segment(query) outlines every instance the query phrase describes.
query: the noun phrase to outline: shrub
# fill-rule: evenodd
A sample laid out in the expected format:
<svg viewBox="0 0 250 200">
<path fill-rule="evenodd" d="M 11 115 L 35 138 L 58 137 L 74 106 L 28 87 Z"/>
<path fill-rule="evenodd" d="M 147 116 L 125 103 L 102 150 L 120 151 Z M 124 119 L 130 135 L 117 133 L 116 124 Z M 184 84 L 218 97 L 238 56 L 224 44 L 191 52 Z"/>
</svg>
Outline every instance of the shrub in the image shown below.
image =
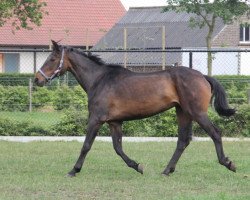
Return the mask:
<svg viewBox="0 0 250 200">
<path fill-rule="evenodd" d="M 44 106 L 52 104 L 53 98 L 53 91 L 48 89 L 47 87 L 39 87 L 39 88 L 37 87 L 34 91 L 33 89 L 32 96 L 32 104 L 35 108 L 39 108 Z"/>
<path fill-rule="evenodd" d="M 211 120 L 221 131 L 222 132 L 222 136 L 227 136 L 234 137 L 242 135 L 245 136 L 250 136 L 249 130 L 250 132 L 250 105 L 248 104 L 243 104 L 237 108 L 237 111 L 235 115 L 228 118 L 226 117 L 220 117 L 216 112 L 211 109 L 210 108 L 208 113 Z M 193 127 L 193 131 L 195 135 L 207 135 L 196 123 Z"/>
<path fill-rule="evenodd" d="M 34 75 L 35 74 L 27 73 L 0 73 L 0 85 L 7 86 L 28 86 L 30 78 L 33 79 Z"/>
<path fill-rule="evenodd" d="M 1 86 L 0 84 L 0 109 L 3 111 L 26 111 L 28 110 L 29 102 L 28 89 L 27 87 L 19 86 L 14 87 L 10 86 Z"/>
<path fill-rule="evenodd" d="M 168 137 L 177 135 L 177 125 L 176 118 L 175 109 L 172 109 L 168 111 L 148 118 L 140 120 L 136 120 L 132 121 L 124 122 L 123 131 L 126 136 L 152 136 L 157 137 L 168 136 Z"/>
<path fill-rule="evenodd" d="M 82 135 L 86 134 L 87 116 L 87 113 L 82 111 L 78 111 L 74 109 L 70 109 L 72 110 L 67 110 L 61 119 L 60 122 L 53 126 L 51 134 L 54 135 L 60 135 L 75 136 Z"/>
<path fill-rule="evenodd" d="M 2 116 L 0 116 L 0 135 L 55 135 L 60 136 L 64 135 L 71 136 L 78 136 L 86 134 L 88 115 L 87 111 L 79 111 L 72 108 L 67 110 L 61 118 L 59 123 L 56 124 L 51 127 L 47 127 L 45 128 L 38 125 L 35 125 L 28 121 L 20 122 L 16 120 L 6 119 Z M 168 111 L 146 119 L 124 122 L 123 131 L 125 136 L 148 136 L 163 137 L 177 136 L 177 125 L 175 111 L 174 109 Z M 209 116 L 212 122 L 222 130 L 222 136 L 230 136 L 234 137 L 239 136 L 243 136 L 250 137 L 250 105 L 246 104 L 238 107 L 237 113 L 233 117 L 227 118 L 223 118 L 219 116 L 211 109 L 209 109 Z M 196 124 L 194 124 L 193 129 L 194 135 L 199 136 L 207 136 L 203 130 Z M 109 129 L 106 123 L 99 132 L 100 135 L 109 135 L 110 133 Z"/>
<path fill-rule="evenodd" d="M 41 135 L 48 135 L 48 131 L 41 127 L 35 126 L 31 123 L 28 121 L 24 121 L 20 122 L 16 120 L 3 118 L 4 117 L 0 117 L 0 135 L 5 136 L 22 136 Z"/>
</svg>

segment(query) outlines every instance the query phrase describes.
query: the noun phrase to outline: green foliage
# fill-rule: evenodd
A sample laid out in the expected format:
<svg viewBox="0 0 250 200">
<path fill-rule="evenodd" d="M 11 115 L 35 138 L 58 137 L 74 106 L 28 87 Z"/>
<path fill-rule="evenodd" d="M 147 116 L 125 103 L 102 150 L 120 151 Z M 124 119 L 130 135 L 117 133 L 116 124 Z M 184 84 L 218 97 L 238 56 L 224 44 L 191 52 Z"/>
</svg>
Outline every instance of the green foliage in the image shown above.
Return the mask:
<svg viewBox="0 0 250 200">
<path fill-rule="evenodd" d="M 58 87 L 55 91 L 55 95 L 53 99 L 53 105 L 56 110 L 68 109 L 70 106 L 71 99 L 73 95 L 73 93 L 71 89 L 71 88 L 68 87 L 64 85 L 60 87 Z"/>
<path fill-rule="evenodd" d="M 23 1 L 17 0 L 1 0 L 0 3 L 0 27 L 2 26 L 8 21 L 12 22 L 12 27 L 16 30 L 18 30 L 22 28 L 30 30 L 31 28 L 32 30 L 31 24 L 36 24 L 34 25 L 40 26 L 44 14 L 48 14 L 44 9 L 47 4 L 44 2 L 37 0 L 27 0 Z"/>
<path fill-rule="evenodd" d="M 51 134 L 54 135 L 62 135 L 73 136 L 77 136 L 81 135 L 86 134 L 87 116 L 86 112 L 78 111 L 74 109 L 69 109 L 71 110 L 67 110 L 63 116 L 61 118 L 60 122 L 53 126 L 52 129 Z"/>
<path fill-rule="evenodd" d="M 26 87 L 18 86 L 14 87 L 8 86 L 1 86 L 0 84 L 0 110 L 5 111 L 26 111 L 28 108 L 29 103 L 28 94 L 28 88 Z"/>
<path fill-rule="evenodd" d="M 33 109 L 37 109 L 42 108 L 47 106 L 51 106 L 55 110 L 60 110 L 67 109 L 73 107 L 77 109 L 82 109 L 80 110 L 86 109 L 87 105 L 87 98 L 86 94 L 80 86 L 75 86 L 69 87 L 65 85 L 63 85 L 56 87 L 36 87 L 32 92 L 32 103 Z M 0 111 L 27 111 L 29 106 L 29 91 L 28 86 L 4 86 L 0 85 Z"/>
<path fill-rule="evenodd" d="M 132 121 L 124 122 L 123 131 L 126 136 L 153 136 L 158 137 L 169 136 L 167 137 L 173 136 L 177 136 L 177 125 L 176 118 L 175 109 L 171 109 L 171 110 L 145 119 Z"/>
<path fill-rule="evenodd" d="M 28 73 L 27 74 L 23 73 L 0 73 L 0 85 L 7 86 L 28 86 L 29 84 L 29 80 L 34 78 L 34 74 Z"/>
<path fill-rule="evenodd" d="M 0 117 L 0 135 L 42 135 L 73 136 L 80 136 L 86 134 L 88 117 L 87 111 L 79 111 L 72 107 L 69 109 L 64 111 L 64 112 L 56 124 L 52 124 L 45 127 L 28 120 L 29 119 L 20 121 L 12 118 L 10 119 L 3 116 Z M 172 109 L 168 111 L 146 119 L 124 122 L 123 127 L 124 136 L 139 136 L 170 137 L 177 136 L 177 126 L 175 110 Z M 222 135 L 231 137 L 242 136 L 250 137 L 250 105 L 245 104 L 238 107 L 235 116 L 228 118 L 218 116 L 213 109 L 209 109 L 209 116 L 212 122 L 222 131 Z M 193 131 L 195 136 L 208 136 L 197 124 L 194 124 Z M 106 123 L 99 132 L 99 135 L 106 136 L 111 134 Z"/>
<path fill-rule="evenodd" d="M 243 104 L 238 107 L 235 115 L 229 118 L 225 117 L 220 117 L 213 109 L 209 109 L 208 115 L 211 120 L 221 131 L 223 136 L 228 136 L 233 137 L 241 135 L 249 137 L 250 135 L 250 105 L 248 104 Z M 196 124 L 194 124 L 193 130 L 195 135 L 206 135 L 206 133 Z"/>
<path fill-rule="evenodd" d="M 246 2 L 238 0 L 233 1 L 231 0 L 216 0 L 212 2 L 208 0 L 201 1 L 193 0 L 167 0 L 168 6 L 164 8 L 164 12 L 165 11 L 173 10 L 177 12 L 182 12 L 193 13 L 197 15 L 197 17 L 192 17 L 190 18 L 190 22 L 192 26 L 197 26 L 201 28 L 205 26 L 205 25 L 209 26 L 213 25 L 210 23 L 212 23 L 211 18 L 215 17 L 215 18 L 219 17 L 219 18 L 223 19 L 224 23 L 230 23 L 235 19 L 237 19 L 250 11 L 250 9 Z"/>
<path fill-rule="evenodd" d="M 23 136 L 42 135 L 48 135 L 48 131 L 42 127 L 35 125 L 34 125 L 30 122 L 28 120 L 26 121 L 20 121 L 22 122 L 12 119 L 8 119 L 1 116 L 0 119 L 0 135 L 5 136 Z"/>
<path fill-rule="evenodd" d="M 227 95 L 229 99 L 229 103 L 232 104 L 240 104 L 247 103 L 247 91 L 250 87 L 250 77 L 248 76 L 215 76 L 215 77 L 223 86 L 226 91 Z"/>
<path fill-rule="evenodd" d="M 35 108 L 39 108 L 50 104 L 53 100 L 53 91 L 48 89 L 49 88 L 43 87 L 39 87 L 39 88 L 37 87 L 34 91 L 33 89 L 32 96 L 32 104 Z"/>
<path fill-rule="evenodd" d="M 1 130 L 0 134 L 15 135 L 81 135 L 86 133 L 86 127 L 88 115 L 87 110 L 87 96 L 80 86 L 69 86 L 58 84 L 58 86 L 42 87 L 43 88 L 37 87 L 34 89 L 32 94 L 33 110 L 42 111 L 46 110 L 49 105 L 49 111 L 53 112 L 56 110 L 65 113 L 56 119 L 60 121 L 56 124 L 51 124 L 45 128 L 26 120 L 21 122 L 16 119 L 7 119 L 2 116 L 0 120 Z M 236 116 L 229 118 L 221 118 L 216 112 L 211 109 L 209 111 L 209 115 L 211 119 L 222 131 L 224 136 L 233 136 L 242 135 L 250 137 L 249 129 L 250 120 L 249 105 L 247 104 L 247 90 L 249 87 L 249 76 L 215 76 L 222 84 L 226 90 L 229 98 L 230 103 L 238 105 Z M 132 121 L 124 122 L 123 127 L 123 131 L 126 136 L 177 136 L 177 126 L 175 110 L 173 109 L 168 111 L 145 119 Z M 5 86 L 0 85 L 0 111 L 27 111 L 29 103 L 28 86 Z M 110 133 L 108 125 L 104 125 L 99 132 L 100 135 L 109 135 Z M 196 125 L 194 125 L 194 135 L 205 135 L 205 133 Z M 46 120 L 52 120 L 50 118 Z"/>
</svg>

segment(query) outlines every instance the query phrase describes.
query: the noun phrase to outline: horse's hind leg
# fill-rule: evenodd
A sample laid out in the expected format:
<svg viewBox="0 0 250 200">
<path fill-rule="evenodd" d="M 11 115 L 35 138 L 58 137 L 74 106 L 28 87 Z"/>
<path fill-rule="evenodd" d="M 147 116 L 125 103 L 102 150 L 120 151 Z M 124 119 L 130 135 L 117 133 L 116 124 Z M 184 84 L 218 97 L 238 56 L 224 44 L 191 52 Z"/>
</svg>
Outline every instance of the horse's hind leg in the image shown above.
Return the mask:
<svg viewBox="0 0 250 200">
<path fill-rule="evenodd" d="M 122 129 L 121 127 L 122 123 L 118 122 L 110 122 L 109 125 L 111 132 L 113 144 L 113 146 L 116 152 L 124 161 L 129 167 L 134 168 L 134 169 L 142 174 L 143 174 L 143 169 L 142 165 L 141 165 L 137 163 L 133 160 L 132 160 L 123 152 L 122 145 Z"/>
<path fill-rule="evenodd" d="M 177 118 L 178 122 L 178 137 L 177 146 L 175 151 L 172 157 L 164 171 L 163 170 L 162 174 L 167 175 L 174 172 L 175 171 L 175 167 L 178 161 L 186 147 L 188 146 L 192 137 L 192 121 L 191 117 L 187 114 L 183 112 L 183 111 L 180 107 L 176 107 Z"/>
<path fill-rule="evenodd" d="M 236 168 L 233 162 L 228 159 L 230 158 L 225 157 L 222 143 L 221 134 L 218 128 L 214 126 L 207 116 L 207 114 L 203 114 L 201 115 L 195 119 L 199 124 L 208 134 L 212 139 L 215 145 L 215 147 L 218 159 L 220 164 L 225 166 L 226 167 L 230 170 L 236 172 Z"/>
</svg>

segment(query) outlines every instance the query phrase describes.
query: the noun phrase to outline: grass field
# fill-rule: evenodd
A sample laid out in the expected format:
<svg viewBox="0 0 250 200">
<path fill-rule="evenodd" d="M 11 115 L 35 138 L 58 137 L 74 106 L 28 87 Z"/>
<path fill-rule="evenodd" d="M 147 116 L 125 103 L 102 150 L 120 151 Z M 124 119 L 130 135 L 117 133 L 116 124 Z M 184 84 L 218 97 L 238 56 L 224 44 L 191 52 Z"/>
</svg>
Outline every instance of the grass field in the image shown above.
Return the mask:
<svg viewBox="0 0 250 200">
<path fill-rule="evenodd" d="M 214 148 L 212 142 L 193 142 L 187 149 L 181 158 L 174 174 L 168 177 L 161 176 L 161 173 L 172 154 L 176 145 L 175 142 L 147 143 L 124 143 L 125 152 L 131 157 L 144 165 L 144 176 L 127 167 L 121 159 L 115 154 L 111 143 L 95 142 L 92 149 L 86 159 L 84 167 L 81 173 L 74 178 L 66 178 L 65 175 L 72 167 L 77 157 L 82 144 L 77 142 L 44 142 L 18 143 L 6 142 L 0 141 L 0 199 L 6 200 L 13 199 L 18 200 L 37 199 L 41 200 L 56 199 L 61 200 L 68 199 L 101 200 L 124 199 L 128 200 L 133 199 L 139 200 L 186 199 L 213 199 L 223 200 L 232 199 L 243 200 L 250 199 L 250 142 L 224 142 L 225 151 L 237 165 L 237 173 L 230 172 L 224 167 L 218 164 Z"/>
</svg>

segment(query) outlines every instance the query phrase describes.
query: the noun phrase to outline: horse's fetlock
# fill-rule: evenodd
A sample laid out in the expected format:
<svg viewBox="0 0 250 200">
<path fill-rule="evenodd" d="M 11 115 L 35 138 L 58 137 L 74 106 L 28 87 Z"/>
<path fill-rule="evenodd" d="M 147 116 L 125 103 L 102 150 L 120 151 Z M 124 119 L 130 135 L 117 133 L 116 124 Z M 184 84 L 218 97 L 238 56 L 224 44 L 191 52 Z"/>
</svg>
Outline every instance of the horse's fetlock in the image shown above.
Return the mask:
<svg viewBox="0 0 250 200">
<path fill-rule="evenodd" d="M 79 173 L 81 170 L 81 168 L 75 167 L 74 168 L 75 173 Z"/>
</svg>

